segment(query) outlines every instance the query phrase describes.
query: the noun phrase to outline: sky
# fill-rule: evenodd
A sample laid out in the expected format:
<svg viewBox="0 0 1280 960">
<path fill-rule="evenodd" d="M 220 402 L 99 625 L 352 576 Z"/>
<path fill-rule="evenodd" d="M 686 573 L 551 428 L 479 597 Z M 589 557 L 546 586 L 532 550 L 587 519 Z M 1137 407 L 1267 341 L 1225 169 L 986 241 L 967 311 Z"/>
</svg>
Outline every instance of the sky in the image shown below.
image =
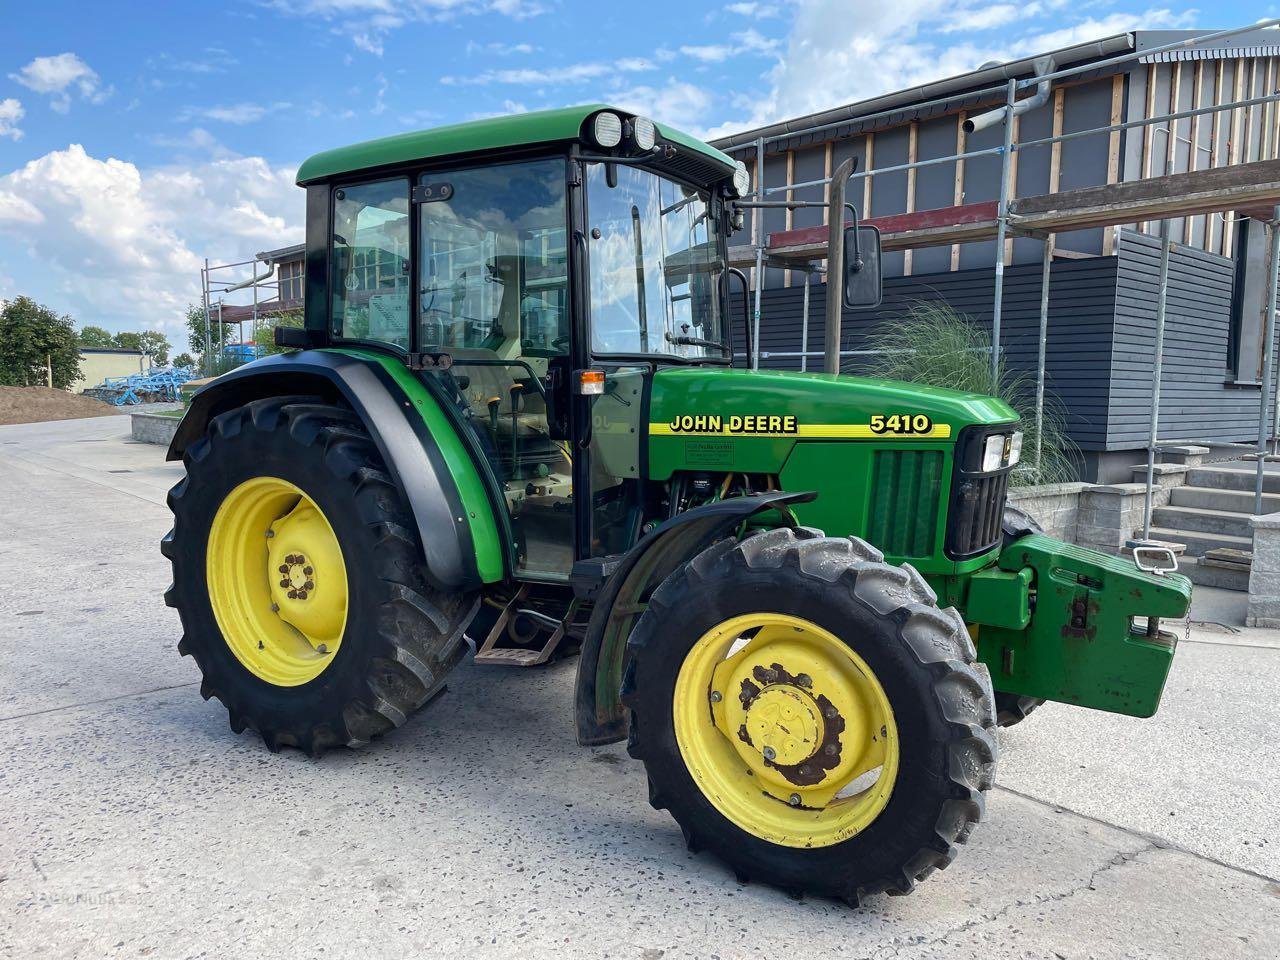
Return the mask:
<svg viewBox="0 0 1280 960">
<path fill-rule="evenodd" d="M 199 300 L 202 261 L 231 262 L 302 240 L 303 192 L 292 184 L 298 163 L 314 152 L 375 137 L 500 114 L 605 100 L 707 138 L 850 102 L 1006 59 L 1135 29 L 1233 27 L 1280 13 L 1280 0 L 1221 0 L 1208 7 L 1148 0 L 761 0 L 757 2 L 518 0 L 227 0 L 220 2 L 111 3 L 40 0 L 39 9 L 0 0 L 0 300 L 26 294 L 83 324 L 118 330 L 156 329 L 180 341 L 185 306 Z"/>
</svg>

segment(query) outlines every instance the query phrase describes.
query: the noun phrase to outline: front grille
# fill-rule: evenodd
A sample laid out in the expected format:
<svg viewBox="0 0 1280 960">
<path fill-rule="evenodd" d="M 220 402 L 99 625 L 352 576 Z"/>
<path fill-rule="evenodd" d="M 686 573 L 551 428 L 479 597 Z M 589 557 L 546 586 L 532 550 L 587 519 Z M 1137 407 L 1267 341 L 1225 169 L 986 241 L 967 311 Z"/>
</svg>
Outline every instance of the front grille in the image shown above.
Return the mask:
<svg viewBox="0 0 1280 960">
<path fill-rule="evenodd" d="M 924 557 L 934 552 L 939 512 L 939 500 L 944 477 L 945 454 L 940 451 L 883 450 L 875 452 L 867 533 L 867 540 L 887 554 L 897 557 Z"/>
<path fill-rule="evenodd" d="M 955 560 L 985 552 L 995 547 L 1001 539 L 1001 527 L 1008 485 L 1008 471 L 982 475 L 970 476 L 957 470 L 948 521 L 946 553 Z"/>
</svg>

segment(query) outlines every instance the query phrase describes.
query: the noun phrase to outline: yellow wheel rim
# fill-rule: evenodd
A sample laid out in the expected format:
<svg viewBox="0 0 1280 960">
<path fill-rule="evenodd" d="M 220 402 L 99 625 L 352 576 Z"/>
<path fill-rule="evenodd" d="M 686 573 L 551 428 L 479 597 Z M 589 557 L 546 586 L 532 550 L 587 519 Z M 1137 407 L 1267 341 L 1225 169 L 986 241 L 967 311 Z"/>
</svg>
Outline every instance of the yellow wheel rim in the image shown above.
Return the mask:
<svg viewBox="0 0 1280 960">
<path fill-rule="evenodd" d="M 867 663 L 832 633 L 806 619 L 775 613 L 755 613 L 726 620 L 702 636 L 687 655 L 677 677 L 673 709 L 675 735 L 684 763 L 706 798 L 730 821 L 758 838 L 789 847 L 820 847 L 839 843 L 861 832 L 883 811 L 893 790 L 899 763 L 898 735 L 889 699 Z"/>
<path fill-rule="evenodd" d="M 342 552 L 330 523 L 312 499 L 296 485 L 276 477 L 257 477 L 241 483 L 226 496 L 213 519 L 207 546 L 207 586 L 216 623 L 233 654 L 254 676 L 282 688 L 301 685 L 319 676 L 336 655 L 345 629 L 348 604 L 348 584 Z"/>
</svg>

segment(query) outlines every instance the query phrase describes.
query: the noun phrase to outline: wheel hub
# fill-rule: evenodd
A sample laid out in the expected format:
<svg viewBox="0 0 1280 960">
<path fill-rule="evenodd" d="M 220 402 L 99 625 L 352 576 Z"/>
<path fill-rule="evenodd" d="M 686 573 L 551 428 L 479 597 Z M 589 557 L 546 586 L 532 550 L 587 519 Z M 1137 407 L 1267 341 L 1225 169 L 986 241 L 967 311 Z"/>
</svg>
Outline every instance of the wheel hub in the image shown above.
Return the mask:
<svg viewBox="0 0 1280 960">
<path fill-rule="evenodd" d="M 332 527 L 312 498 L 293 483 L 272 477 L 257 477 L 240 484 L 225 497 L 210 528 L 206 565 L 211 605 L 223 637 L 237 658 L 251 673 L 276 686 L 295 686 L 315 678 L 323 671 L 340 645 L 347 615 L 347 578 L 342 553 Z"/>
<path fill-rule="evenodd" d="M 744 829 L 775 842 L 797 846 L 819 846 L 841 841 L 861 830 L 884 809 L 897 776 L 896 726 L 886 696 L 867 663 L 831 632 L 796 616 L 762 613 L 732 618 L 705 634 L 690 651 L 678 677 L 674 710 L 677 741 L 691 773 L 712 802 Z"/>
</svg>

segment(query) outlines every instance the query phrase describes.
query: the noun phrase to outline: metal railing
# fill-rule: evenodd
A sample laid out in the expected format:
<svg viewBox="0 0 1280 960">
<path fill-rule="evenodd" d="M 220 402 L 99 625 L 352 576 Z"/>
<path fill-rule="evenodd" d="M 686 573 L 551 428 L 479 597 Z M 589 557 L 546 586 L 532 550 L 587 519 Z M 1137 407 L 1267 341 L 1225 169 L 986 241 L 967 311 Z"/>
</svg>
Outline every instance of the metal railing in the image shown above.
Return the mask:
<svg viewBox="0 0 1280 960">
<path fill-rule="evenodd" d="M 853 172 L 850 181 L 943 164 L 1000 158 L 1001 166 L 997 204 L 992 321 L 991 381 L 998 382 L 1001 358 L 1005 241 L 1012 234 L 1044 239 L 1042 263 L 1036 377 L 1035 417 L 1039 428 L 1044 418 L 1052 235 L 1025 232 L 1010 216 L 1013 158 L 1020 151 L 1153 126 L 1174 142 L 1178 121 L 1280 102 L 1280 92 L 1188 109 L 1179 109 L 1180 84 L 1171 85 L 1168 113 L 1020 142 L 1013 140 L 1013 124 L 1020 90 L 1142 61 L 1162 53 L 1201 46 L 1243 34 L 1280 27 L 1278 17 L 1075 65 L 915 104 L 845 118 L 813 128 L 787 131 L 753 141 L 756 187 L 748 199 L 757 207 L 771 196 L 834 183 L 832 176 L 767 187 L 763 184 L 767 145 L 831 131 L 862 128 L 909 114 L 943 111 L 1004 94 L 1004 103 L 993 108 L 1002 113 L 1003 143 L 999 146 Z M 754 370 L 762 358 L 800 358 L 802 370 L 807 369 L 807 358 L 820 353 L 808 350 L 809 286 L 815 263 L 768 262 L 762 214 L 755 212 L 752 218 L 751 245 L 754 249 L 753 309 L 754 353 L 748 360 Z M 758 347 L 765 266 L 805 272 L 800 351 L 763 351 Z M 1268 226 L 1271 241 L 1268 283 L 1268 307 L 1263 318 L 1264 357 L 1257 446 L 1258 464 L 1254 512 L 1261 512 L 1264 457 L 1269 436 L 1279 448 L 1280 390 L 1271 390 L 1275 352 L 1277 287 L 1280 271 L 1280 210 L 1278 206 Z M 1143 526 L 1144 538 L 1150 535 L 1155 455 L 1173 442 L 1158 440 L 1160 397 L 1169 283 L 1170 221 L 1196 214 L 1184 212 L 1160 219 L 1161 256 L 1154 342 L 1153 386 L 1147 448 L 1146 499 Z M 795 208 L 818 205 L 813 201 L 768 201 L 766 205 Z M 1175 149 L 1165 147 L 1165 177 L 1174 173 Z M 874 356 L 885 351 L 874 350 L 838 351 L 838 356 Z M 1039 464 L 1041 430 L 1037 429 L 1034 456 Z"/>
</svg>

